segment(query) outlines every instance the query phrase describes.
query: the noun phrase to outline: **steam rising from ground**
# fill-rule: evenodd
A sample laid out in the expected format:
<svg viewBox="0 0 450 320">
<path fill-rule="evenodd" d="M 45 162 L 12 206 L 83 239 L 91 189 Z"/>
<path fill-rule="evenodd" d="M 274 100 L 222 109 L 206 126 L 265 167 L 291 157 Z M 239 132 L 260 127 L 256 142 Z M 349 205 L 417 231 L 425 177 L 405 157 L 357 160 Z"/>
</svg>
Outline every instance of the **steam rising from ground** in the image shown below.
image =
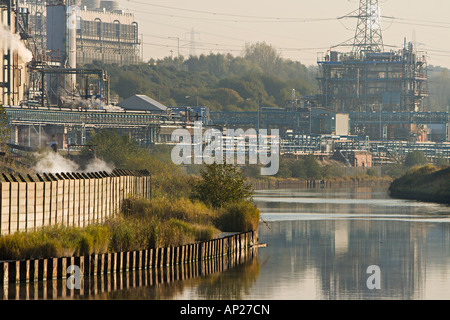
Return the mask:
<svg viewBox="0 0 450 320">
<path fill-rule="evenodd" d="M 28 50 L 20 39 L 20 36 L 17 34 L 13 34 L 9 28 L 6 25 L 0 24 L 0 49 L 13 51 L 17 52 L 22 62 L 27 63 L 31 61 L 33 57 L 31 51 Z"/>
<path fill-rule="evenodd" d="M 43 154 L 38 154 L 34 155 L 39 159 L 34 168 L 38 173 L 51 173 L 74 172 L 97 172 L 102 171 L 111 172 L 115 169 L 102 160 L 94 158 L 92 161 L 87 164 L 86 169 L 82 170 L 80 168 L 76 163 L 70 160 L 63 157 L 57 153 L 52 152 L 48 152 Z"/>
</svg>

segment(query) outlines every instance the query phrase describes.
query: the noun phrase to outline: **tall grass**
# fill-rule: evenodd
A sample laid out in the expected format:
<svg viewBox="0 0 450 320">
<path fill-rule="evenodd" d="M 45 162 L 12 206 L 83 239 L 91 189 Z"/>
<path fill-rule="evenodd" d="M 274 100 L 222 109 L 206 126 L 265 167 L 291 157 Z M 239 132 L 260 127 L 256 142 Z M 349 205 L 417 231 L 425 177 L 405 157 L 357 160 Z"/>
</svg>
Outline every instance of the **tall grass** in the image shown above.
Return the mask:
<svg viewBox="0 0 450 320">
<path fill-rule="evenodd" d="M 125 201 L 121 213 L 101 225 L 94 225 L 83 228 L 57 226 L 44 228 L 38 231 L 26 233 L 22 232 L 0 237 L 0 260 L 13 260 L 32 259 L 84 255 L 100 253 L 141 250 L 151 248 L 174 246 L 185 244 L 197 241 L 206 241 L 218 236 L 220 232 L 214 225 L 217 217 L 216 211 L 199 202 L 193 202 L 184 198 L 175 200 L 162 197 L 150 200 L 133 198 Z"/>
<path fill-rule="evenodd" d="M 248 201 L 238 201 L 230 204 L 221 209 L 221 214 L 219 214 L 216 225 L 221 230 L 231 232 L 245 232 L 257 230 L 260 218 L 260 210 L 252 203 Z"/>
<path fill-rule="evenodd" d="M 98 225 L 93 225 L 82 229 L 73 227 L 65 227 L 57 226 L 44 228 L 38 231 L 29 233 L 21 232 L 10 235 L 0 237 L 0 260 L 7 260 L 33 259 L 68 256 L 82 255 L 107 252 L 110 240 L 110 232 L 106 227 Z"/>
</svg>

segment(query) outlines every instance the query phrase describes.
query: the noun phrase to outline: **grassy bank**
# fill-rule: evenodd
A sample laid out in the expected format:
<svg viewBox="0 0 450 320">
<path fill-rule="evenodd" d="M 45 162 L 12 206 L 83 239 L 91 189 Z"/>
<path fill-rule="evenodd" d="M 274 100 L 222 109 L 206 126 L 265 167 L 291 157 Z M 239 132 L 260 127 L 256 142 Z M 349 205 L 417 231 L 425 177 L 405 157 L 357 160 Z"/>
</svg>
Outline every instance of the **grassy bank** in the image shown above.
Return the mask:
<svg viewBox="0 0 450 320">
<path fill-rule="evenodd" d="M 401 177 L 395 180 L 391 185 L 389 190 L 392 197 L 406 199 L 450 204 L 450 167 L 441 168 L 428 165 L 422 167 L 413 169 Z"/>
<path fill-rule="evenodd" d="M 114 252 L 131 251 L 163 247 L 175 246 L 208 240 L 218 237 L 221 232 L 242 232 L 256 230 L 259 220 L 259 210 L 249 202 L 238 202 L 219 209 L 215 209 L 200 202 L 183 198 L 177 199 L 161 197 L 153 199 L 129 199 L 124 202 L 122 212 L 102 225 L 94 225 L 84 228 L 64 227 L 58 226 L 45 228 L 35 232 L 21 233 L 0 237 L 0 260 L 14 260 L 65 257 Z"/>
</svg>

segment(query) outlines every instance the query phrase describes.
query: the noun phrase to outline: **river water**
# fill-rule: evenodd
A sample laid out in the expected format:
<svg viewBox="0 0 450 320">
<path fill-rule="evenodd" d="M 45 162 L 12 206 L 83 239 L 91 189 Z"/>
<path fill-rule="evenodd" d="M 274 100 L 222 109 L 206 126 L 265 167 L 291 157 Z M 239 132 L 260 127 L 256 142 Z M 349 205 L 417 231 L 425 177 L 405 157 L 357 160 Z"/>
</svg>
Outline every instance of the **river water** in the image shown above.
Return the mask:
<svg viewBox="0 0 450 320">
<path fill-rule="evenodd" d="M 374 188 L 355 188 L 351 189 L 294 189 L 257 191 L 254 198 L 262 213 L 263 222 L 259 228 L 260 243 L 266 243 L 268 247 L 258 249 L 257 262 L 235 268 L 227 272 L 216 286 L 210 286 L 208 291 L 199 290 L 196 286 L 190 287 L 175 297 L 185 299 L 216 299 L 223 298 L 276 300 L 393 299 L 450 299 L 450 207 L 437 204 L 391 199 L 386 189 Z M 375 273 L 367 268 L 378 265 L 379 281 L 371 278 Z M 367 284 L 370 277 L 372 283 L 380 283 L 379 289 L 369 288 Z M 235 292 L 223 291 L 222 283 L 227 283 L 227 289 L 233 288 Z M 243 274 L 248 274 L 243 283 Z"/>
<path fill-rule="evenodd" d="M 90 294 L 79 295 L 67 293 L 60 296 L 65 299 L 95 299 L 202 300 L 234 299 L 245 300 L 285 300 L 426 299 L 450 299 L 450 206 L 394 199 L 388 196 L 386 188 L 355 188 L 350 189 L 293 189 L 256 191 L 254 199 L 262 213 L 262 221 L 259 228 L 259 242 L 267 244 L 266 248 L 259 248 L 253 257 L 224 271 L 215 267 L 223 262 L 208 267 L 211 271 L 205 276 L 185 277 L 192 269 L 179 269 L 174 276 L 164 272 L 158 274 L 121 274 L 119 280 L 86 279 Z M 42 295 L 40 287 L 19 289 L 9 294 L 18 298 L 39 299 Z M 45 290 L 50 299 L 59 299 L 59 291 L 65 291 L 63 284 L 54 284 L 54 291 L 48 285 Z M 377 266 L 376 271 L 368 270 L 369 266 Z M 369 288 L 368 281 L 379 286 Z"/>
</svg>

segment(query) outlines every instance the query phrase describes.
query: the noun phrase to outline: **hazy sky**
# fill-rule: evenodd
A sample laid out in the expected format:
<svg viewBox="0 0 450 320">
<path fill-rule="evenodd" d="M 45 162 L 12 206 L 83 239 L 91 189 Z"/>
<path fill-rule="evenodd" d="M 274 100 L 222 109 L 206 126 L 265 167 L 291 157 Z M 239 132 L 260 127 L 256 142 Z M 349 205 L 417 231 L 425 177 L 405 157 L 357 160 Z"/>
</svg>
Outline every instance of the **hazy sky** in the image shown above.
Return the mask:
<svg viewBox="0 0 450 320">
<path fill-rule="evenodd" d="M 318 53 L 326 52 L 331 46 L 340 44 L 354 37 L 357 20 L 353 18 L 337 19 L 350 13 L 359 7 L 359 1 L 355 0 L 230 0 L 119 0 L 121 8 L 134 13 L 144 40 L 144 59 L 159 58 L 178 54 L 178 40 L 180 53 L 187 58 L 193 48 L 191 38 L 195 41 L 195 54 L 224 53 L 229 52 L 236 56 L 240 55 L 246 43 L 265 42 L 274 46 L 281 53 L 282 57 L 300 61 L 307 65 L 316 64 Z M 450 0 L 379 0 L 380 11 L 381 9 L 383 38 L 387 51 L 395 48 L 401 48 L 405 37 L 410 41 L 417 41 L 418 51 L 426 51 L 428 64 L 450 67 Z M 342 47 L 338 51 L 349 51 L 352 47 Z"/>
</svg>

